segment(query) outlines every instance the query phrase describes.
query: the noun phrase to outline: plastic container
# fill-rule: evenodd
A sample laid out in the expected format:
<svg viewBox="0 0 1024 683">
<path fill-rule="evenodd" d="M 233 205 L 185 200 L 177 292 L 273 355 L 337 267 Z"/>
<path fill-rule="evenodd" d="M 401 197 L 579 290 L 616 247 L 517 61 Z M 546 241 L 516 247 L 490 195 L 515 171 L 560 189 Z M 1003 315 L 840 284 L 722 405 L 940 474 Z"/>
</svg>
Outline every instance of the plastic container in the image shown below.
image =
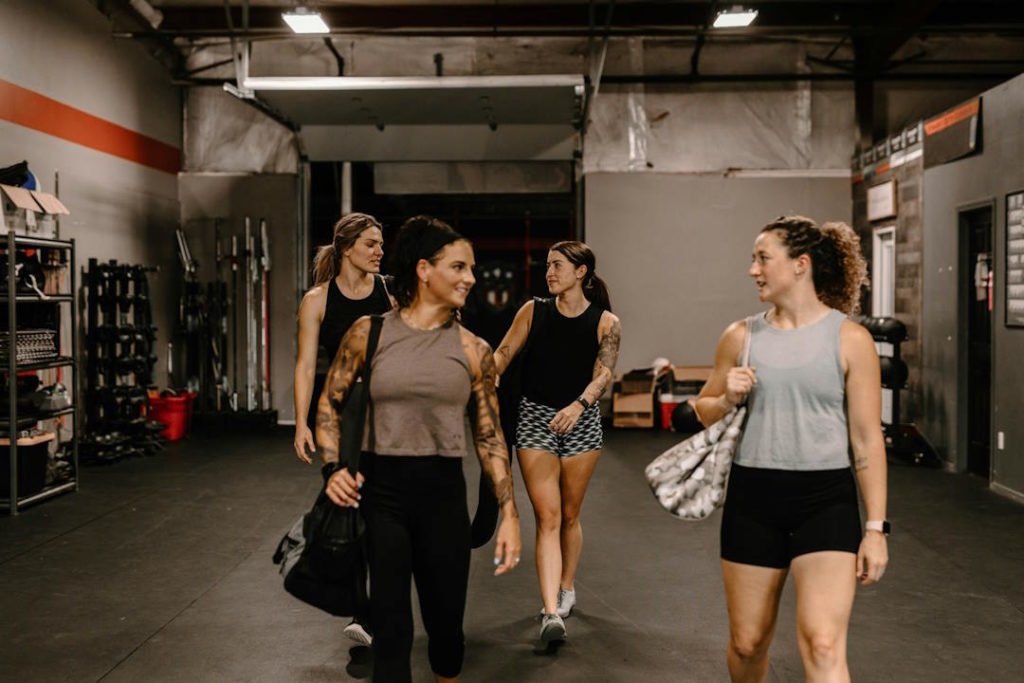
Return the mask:
<svg viewBox="0 0 1024 683">
<path fill-rule="evenodd" d="M 682 400 L 682 397 L 671 394 L 660 394 L 659 399 L 661 422 L 661 428 L 664 430 L 672 430 L 672 425 L 671 417 L 674 410 Z"/>
<path fill-rule="evenodd" d="M 189 406 L 190 402 L 188 396 L 183 396 L 150 397 L 150 409 L 149 416 L 150 420 L 157 421 L 168 426 L 160 433 L 170 441 L 180 440 L 188 433 Z"/>
<path fill-rule="evenodd" d="M 28 437 L 17 438 L 17 452 L 18 468 L 17 484 L 19 498 L 37 493 L 45 487 L 49 444 L 56 437 L 52 431 Z M 7 498 L 9 494 L 10 478 L 10 439 L 4 436 L 0 441 L 0 497 Z"/>
</svg>

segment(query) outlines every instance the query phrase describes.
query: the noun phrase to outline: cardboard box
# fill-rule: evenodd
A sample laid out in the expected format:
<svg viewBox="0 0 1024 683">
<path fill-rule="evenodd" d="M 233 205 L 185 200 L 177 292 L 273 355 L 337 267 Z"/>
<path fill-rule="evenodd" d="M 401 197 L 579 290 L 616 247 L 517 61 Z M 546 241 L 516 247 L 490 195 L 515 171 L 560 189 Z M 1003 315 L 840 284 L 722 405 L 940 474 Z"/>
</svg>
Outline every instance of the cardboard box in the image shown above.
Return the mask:
<svg viewBox="0 0 1024 683">
<path fill-rule="evenodd" d="M 653 368 L 632 370 L 621 377 L 613 384 L 612 423 L 614 427 L 639 428 L 653 428 L 660 420 L 660 408 L 657 404 L 656 397 L 669 382 L 670 374 L 668 367 L 656 372 Z"/>
<path fill-rule="evenodd" d="M 70 214 L 69 210 L 53 194 L 0 184 L 0 229 L 6 231 L 13 230 L 18 233 L 51 238 L 56 232 L 55 216 Z"/>
<path fill-rule="evenodd" d="M 694 396 L 699 393 L 710 376 L 713 369 L 713 366 L 672 366 L 672 373 L 671 394 L 680 395 L 686 397 Z"/>
</svg>

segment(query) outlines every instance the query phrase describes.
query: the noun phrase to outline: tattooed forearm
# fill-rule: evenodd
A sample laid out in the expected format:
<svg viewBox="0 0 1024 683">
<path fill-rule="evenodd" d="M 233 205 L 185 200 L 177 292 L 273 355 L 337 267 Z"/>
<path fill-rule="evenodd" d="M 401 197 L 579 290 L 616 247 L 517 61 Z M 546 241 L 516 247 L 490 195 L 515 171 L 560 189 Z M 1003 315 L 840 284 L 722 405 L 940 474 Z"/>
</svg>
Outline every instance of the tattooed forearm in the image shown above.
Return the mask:
<svg viewBox="0 0 1024 683">
<path fill-rule="evenodd" d="M 473 431 L 476 450 L 482 467 L 493 483 L 495 497 L 507 516 L 518 517 L 514 499 L 510 462 L 500 422 L 497 395 L 494 386 L 496 372 L 494 356 L 486 342 L 475 337 L 471 340 L 465 340 L 467 355 L 478 360 L 473 364 L 479 366 L 474 378 L 472 388 L 474 400 L 469 413 Z"/>
<path fill-rule="evenodd" d="M 610 328 L 602 338 L 599 345 L 598 355 L 594 365 L 593 378 L 591 382 L 583 392 L 583 396 L 591 405 L 603 395 L 612 379 L 614 370 L 617 360 L 621 338 L 621 323 L 616 317 L 612 322 Z"/>
<path fill-rule="evenodd" d="M 496 374 L 500 376 L 511 362 L 513 356 L 511 346 L 508 344 L 503 344 L 493 353 L 493 358 Z"/>
<path fill-rule="evenodd" d="M 337 462 L 339 458 L 341 435 L 341 415 L 362 362 L 362 357 L 365 352 L 366 340 L 365 326 L 352 328 L 345 338 L 329 370 L 317 408 L 316 435 L 319 453 L 323 462 Z"/>
</svg>

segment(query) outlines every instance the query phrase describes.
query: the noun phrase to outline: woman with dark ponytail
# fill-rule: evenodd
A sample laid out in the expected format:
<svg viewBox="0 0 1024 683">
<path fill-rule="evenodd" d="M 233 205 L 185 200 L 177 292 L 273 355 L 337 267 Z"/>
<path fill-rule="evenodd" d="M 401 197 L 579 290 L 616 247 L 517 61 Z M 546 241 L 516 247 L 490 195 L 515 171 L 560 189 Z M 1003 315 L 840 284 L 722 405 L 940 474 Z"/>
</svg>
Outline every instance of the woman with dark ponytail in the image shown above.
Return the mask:
<svg viewBox="0 0 1024 683">
<path fill-rule="evenodd" d="M 750 320 L 749 367 L 739 367 L 748 321 L 736 321 L 722 334 L 711 375 L 695 403 L 702 424 L 713 424 L 746 398 L 746 423 L 730 474 L 721 527 L 721 561 L 730 625 L 727 659 L 732 681 L 764 681 L 784 581 L 791 572 L 795 581 L 797 638 L 807 680 L 850 681 L 846 654 L 848 626 L 858 579 L 863 586 L 880 580 L 887 564 L 886 456 L 881 426 L 880 364 L 871 334 L 846 316 L 858 311 L 862 286 L 866 285 L 866 266 L 856 233 L 845 223 L 817 224 L 801 216 L 784 216 L 766 225 L 755 240 L 750 274 L 761 297 L 772 308 Z M 857 502 L 858 483 L 867 518 L 862 530 Z"/>
<path fill-rule="evenodd" d="M 471 537 L 461 459 L 468 454 L 464 424 L 468 403 L 476 454 L 491 483 L 503 517 L 497 531 L 494 561 L 496 576 L 512 570 L 519 563 L 521 546 L 509 458 L 499 420 L 493 359 L 489 345 L 462 327 L 455 318 L 474 283 L 474 255 L 470 243 L 442 221 L 419 215 L 406 221 L 397 237 L 392 256 L 393 289 L 399 308 L 384 314 L 378 344 L 371 360 L 369 419 L 356 478 L 344 466 L 331 474 L 325 492 L 337 505 L 361 507 L 366 522 L 372 590 L 370 598 L 374 628 L 373 677 L 375 682 L 400 683 L 411 681 L 410 653 L 414 641 L 410 581 L 415 580 L 423 622 L 428 636 L 428 656 L 436 681 L 458 681 L 465 648 L 463 618 L 468 584 Z M 331 367 L 318 409 L 317 438 L 324 462 L 337 463 L 341 436 L 339 419 L 366 358 L 371 322 L 368 317 L 356 321 L 344 338 Z"/>
<path fill-rule="evenodd" d="M 355 320 L 366 315 L 385 312 L 391 309 L 392 303 L 379 271 L 383 252 L 383 238 L 380 224 L 371 216 L 361 213 L 350 213 L 341 218 L 334 227 L 332 243 L 321 248 L 315 258 L 313 267 L 314 285 L 303 297 L 298 314 L 298 353 L 294 376 L 294 397 L 296 421 L 294 447 L 297 457 L 307 463 L 313 462 L 309 453 L 316 450 L 313 434 L 315 411 L 326 375 L 315 373 L 319 357 L 325 368 L 336 355 L 343 336 Z M 345 635 L 356 642 L 368 645 L 373 641 L 367 613 L 359 613 L 344 630 Z M 345 419 L 357 418 L 354 412 Z M 358 400 L 349 404 L 357 407 Z"/>
<path fill-rule="evenodd" d="M 552 246 L 548 254 L 546 280 L 552 298 L 531 300 L 522 307 L 493 357 L 499 376 L 522 350 L 523 388 L 516 433 L 516 449 L 536 518 L 536 565 L 543 605 L 540 638 L 545 642 L 565 640 L 565 621 L 576 602 L 574 583 L 582 548 L 582 533 L 579 516 L 586 489 L 601 452 L 603 439 L 598 402 L 611 381 L 619 350 L 621 331 L 619 319 L 612 313 L 607 287 L 597 274 L 594 252 L 581 241 L 562 241 Z"/>
</svg>

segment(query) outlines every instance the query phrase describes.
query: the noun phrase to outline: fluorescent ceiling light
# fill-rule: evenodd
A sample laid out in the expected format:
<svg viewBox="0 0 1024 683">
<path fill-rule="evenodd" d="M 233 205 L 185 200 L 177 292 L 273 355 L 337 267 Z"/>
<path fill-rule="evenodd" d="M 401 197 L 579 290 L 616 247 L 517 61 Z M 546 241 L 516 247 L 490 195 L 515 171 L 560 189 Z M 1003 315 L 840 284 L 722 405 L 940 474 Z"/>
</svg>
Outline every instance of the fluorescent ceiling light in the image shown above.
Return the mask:
<svg viewBox="0 0 1024 683">
<path fill-rule="evenodd" d="M 750 25 L 758 15 L 758 10 L 748 10 L 738 6 L 718 12 L 713 23 L 713 28 L 729 28 L 746 27 Z"/>
<path fill-rule="evenodd" d="M 319 13 L 310 11 L 304 8 L 299 8 L 294 11 L 282 13 L 283 19 L 293 31 L 298 34 L 310 34 L 329 33 L 330 29 L 324 21 Z"/>
</svg>

